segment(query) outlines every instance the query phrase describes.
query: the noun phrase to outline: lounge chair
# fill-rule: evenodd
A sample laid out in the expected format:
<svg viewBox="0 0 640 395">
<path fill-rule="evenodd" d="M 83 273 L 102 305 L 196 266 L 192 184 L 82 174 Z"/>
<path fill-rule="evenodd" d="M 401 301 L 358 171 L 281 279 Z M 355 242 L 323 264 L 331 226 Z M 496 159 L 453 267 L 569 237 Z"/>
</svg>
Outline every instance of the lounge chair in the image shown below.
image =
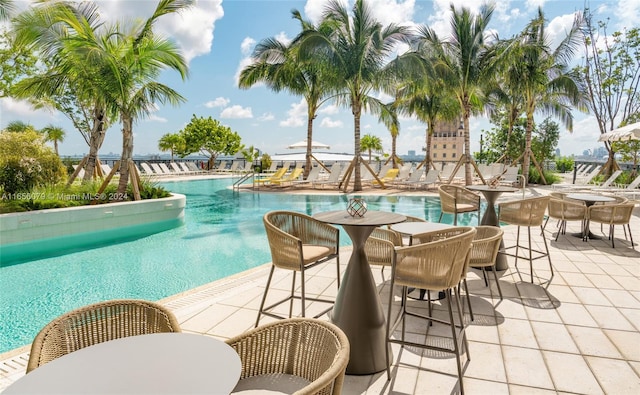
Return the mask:
<svg viewBox="0 0 640 395">
<path fill-rule="evenodd" d="M 319 179 L 321 167 L 319 166 L 314 166 L 316 167 L 312 167 L 306 179 L 302 180 L 295 180 L 291 182 L 292 185 L 297 186 L 303 185 L 306 184 L 311 184 Z"/>
<path fill-rule="evenodd" d="M 588 184 L 592 181 L 601 169 L 601 164 L 593 168 L 586 176 L 576 180 L 576 184 L 553 184 L 553 188 L 568 189 L 575 189 L 588 188 Z"/>
<path fill-rule="evenodd" d="M 372 180 L 372 185 L 380 185 L 384 187 L 386 183 L 390 183 L 394 180 L 395 180 L 399 173 L 399 169 L 395 169 L 391 168 L 393 169 L 389 169 L 383 177 L 379 178 L 380 181 L 379 181 L 375 179 Z"/>
<path fill-rule="evenodd" d="M 427 172 L 425 179 L 411 185 L 413 187 L 417 189 L 418 188 L 424 187 L 429 190 L 429 185 L 433 185 L 433 187 L 434 187 L 440 183 L 440 179 L 438 170 L 432 169 Z"/>
<path fill-rule="evenodd" d="M 499 183 L 501 184 L 505 184 L 509 186 L 514 186 L 520 182 L 519 175 L 519 166 L 507 166 L 504 171 L 504 173 L 500 176 Z"/>
<path fill-rule="evenodd" d="M 155 173 L 148 163 L 144 162 L 141 162 L 140 165 L 139 165 L 142 170 L 143 175 L 150 176 L 155 176 L 159 175 Z"/>
<path fill-rule="evenodd" d="M 331 172 L 328 178 L 324 180 L 319 180 L 312 183 L 312 188 L 316 188 L 317 185 L 322 185 L 323 190 L 325 185 L 338 185 L 340 181 L 340 177 L 342 174 L 343 167 L 339 162 L 335 162 L 331 168 Z"/>
<path fill-rule="evenodd" d="M 601 184 L 597 186 L 591 186 L 587 189 L 591 189 L 595 191 L 608 191 L 612 189 L 612 185 L 618 177 L 621 173 L 622 175 L 622 170 L 616 170 L 615 172 L 611 174 L 612 175 Z"/>
<path fill-rule="evenodd" d="M 154 172 L 157 176 L 163 176 L 170 175 L 170 173 L 165 173 L 163 169 L 156 163 L 151 163 L 150 165 Z"/>
<path fill-rule="evenodd" d="M 279 169 L 275 172 L 275 173 L 268 177 L 254 178 L 253 182 L 255 187 L 256 184 L 260 185 L 264 185 L 272 183 L 272 182 L 280 180 L 283 177 L 287 170 L 288 169 L 283 167 Z"/>
<path fill-rule="evenodd" d="M 179 174 L 174 171 L 170 170 L 165 163 L 158 163 L 159 166 L 165 174 L 170 175 L 174 175 Z"/>
<path fill-rule="evenodd" d="M 441 181 L 443 182 L 450 183 L 454 181 L 455 180 L 459 180 L 460 178 L 461 177 L 456 177 L 453 173 L 454 169 L 455 171 L 456 163 L 454 162 L 447 162 L 444 166 L 439 175 Z"/>
<path fill-rule="evenodd" d="M 174 162 L 170 162 L 169 165 L 171 169 L 172 169 L 174 174 L 181 175 L 186 175 L 186 174 L 182 168 L 176 163 Z"/>
<path fill-rule="evenodd" d="M 289 186 L 293 185 L 293 181 L 299 180 L 300 177 L 303 173 L 303 168 L 295 168 L 292 172 L 286 175 L 279 179 L 274 180 L 270 182 L 270 185 L 282 187 L 289 185 Z"/>
<path fill-rule="evenodd" d="M 422 169 L 415 169 L 409 176 L 409 177 L 404 180 L 400 180 L 396 181 L 393 182 L 394 185 L 400 187 L 406 186 L 410 186 L 414 184 L 419 183 L 421 179 L 424 174 L 424 168 L 420 168 Z"/>
<path fill-rule="evenodd" d="M 211 171 L 216 172 L 225 172 L 226 170 L 226 161 L 221 161 L 217 167 L 213 169 L 211 169 Z"/>
</svg>

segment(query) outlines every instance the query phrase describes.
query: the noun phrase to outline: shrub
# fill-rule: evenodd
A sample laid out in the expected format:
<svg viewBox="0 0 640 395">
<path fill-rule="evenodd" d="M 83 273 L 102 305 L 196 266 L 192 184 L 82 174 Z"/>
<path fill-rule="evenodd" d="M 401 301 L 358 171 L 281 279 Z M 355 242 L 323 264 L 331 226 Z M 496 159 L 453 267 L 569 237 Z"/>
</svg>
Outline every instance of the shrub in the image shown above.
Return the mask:
<svg viewBox="0 0 640 395">
<path fill-rule="evenodd" d="M 542 180 L 540 174 L 535 166 L 531 166 L 529 170 L 529 176 L 528 183 L 533 184 L 542 184 Z M 543 173 L 548 186 L 552 184 L 556 183 L 562 180 L 560 176 L 553 171 L 543 170 Z"/>
<path fill-rule="evenodd" d="M 52 148 L 45 146 L 43 136 L 34 131 L 14 132 L 0 132 L 0 187 L 6 194 L 14 194 L 20 192 L 27 192 L 38 186 L 58 183 L 66 178 L 66 169 Z"/>
<path fill-rule="evenodd" d="M 556 170 L 562 173 L 572 171 L 575 163 L 575 162 L 573 158 L 571 157 L 557 157 L 555 160 Z"/>
</svg>

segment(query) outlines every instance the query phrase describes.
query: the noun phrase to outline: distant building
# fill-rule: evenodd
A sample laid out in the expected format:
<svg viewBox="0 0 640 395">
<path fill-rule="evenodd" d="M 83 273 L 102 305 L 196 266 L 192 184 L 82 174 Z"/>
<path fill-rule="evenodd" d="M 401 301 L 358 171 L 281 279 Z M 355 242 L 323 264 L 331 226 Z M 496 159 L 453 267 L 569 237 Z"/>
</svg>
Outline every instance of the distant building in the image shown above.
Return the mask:
<svg viewBox="0 0 640 395">
<path fill-rule="evenodd" d="M 445 162 L 458 161 L 463 154 L 464 140 L 463 133 L 459 128 L 459 124 L 456 120 L 452 122 L 437 122 L 431 141 L 431 153 L 433 161 L 443 161 Z"/>
</svg>

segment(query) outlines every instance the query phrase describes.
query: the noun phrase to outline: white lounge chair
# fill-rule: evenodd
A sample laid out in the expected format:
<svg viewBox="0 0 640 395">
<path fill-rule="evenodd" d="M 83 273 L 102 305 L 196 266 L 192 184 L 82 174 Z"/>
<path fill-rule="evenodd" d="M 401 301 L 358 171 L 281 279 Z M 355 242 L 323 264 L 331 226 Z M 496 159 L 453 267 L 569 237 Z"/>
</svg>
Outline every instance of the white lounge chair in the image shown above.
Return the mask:
<svg viewBox="0 0 640 395">
<path fill-rule="evenodd" d="M 321 167 L 319 166 L 315 166 L 313 167 L 312 167 L 306 179 L 302 180 L 295 180 L 290 183 L 294 186 L 299 186 L 307 184 L 311 184 L 319 179 Z"/>
<path fill-rule="evenodd" d="M 324 185 L 338 185 L 340 181 L 340 177 L 342 173 L 343 166 L 339 162 L 335 162 L 331 168 L 331 172 L 328 178 L 324 180 L 318 180 L 312 183 L 312 188 L 316 188 L 317 185 L 321 185 L 324 190 Z"/>
</svg>

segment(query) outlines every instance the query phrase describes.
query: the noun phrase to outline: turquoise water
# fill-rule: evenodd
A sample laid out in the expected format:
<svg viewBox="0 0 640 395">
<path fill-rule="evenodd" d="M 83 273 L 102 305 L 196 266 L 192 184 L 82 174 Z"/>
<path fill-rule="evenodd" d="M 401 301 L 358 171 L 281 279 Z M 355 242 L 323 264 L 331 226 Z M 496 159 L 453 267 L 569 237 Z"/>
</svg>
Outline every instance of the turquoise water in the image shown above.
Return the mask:
<svg viewBox="0 0 640 395">
<path fill-rule="evenodd" d="M 309 214 L 330 210 L 345 209 L 350 195 L 294 195 L 283 193 L 235 193 L 227 188 L 233 181 L 229 179 L 162 183 L 169 190 L 186 195 L 185 224 L 179 227 L 128 241 L 68 253 L 63 255 L 0 267 L 0 353 L 30 343 L 40 328 L 60 314 L 78 307 L 103 300 L 121 298 L 136 298 L 158 300 L 271 261 L 261 217 L 270 210 L 281 209 L 300 211 Z M 438 198 L 401 196 L 381 197 L 365 196 L 369 209 L 393 211 L 437 221 L 440 211 Z M 478 221 L 474 214 L 459 217 L 460 224 Z M 343 244 L 349 244 L 349 237 L 343 232 L 340 239 Z"/>
</svg>

